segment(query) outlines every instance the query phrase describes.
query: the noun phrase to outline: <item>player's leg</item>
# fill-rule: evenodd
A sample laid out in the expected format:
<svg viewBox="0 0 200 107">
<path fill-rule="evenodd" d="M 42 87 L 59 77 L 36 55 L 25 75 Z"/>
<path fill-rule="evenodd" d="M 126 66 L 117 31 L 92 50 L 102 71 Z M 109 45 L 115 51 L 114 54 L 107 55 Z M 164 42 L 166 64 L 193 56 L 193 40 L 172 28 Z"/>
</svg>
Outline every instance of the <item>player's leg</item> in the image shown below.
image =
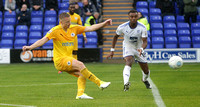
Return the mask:
<svg viewBox="0 0 200 107">
<path fill-rule="evenodd" d="M 129 81 L 131 68 L 133 61 L 133 56 L 128 56 L 124 58 L 126 63 L 126 64 L 123 70 L 123 74 L 124 86 L 124 91 L 128 91 L 128 90 L 130 86 L 130 82 Z"/>
<path fill-rule="evenodd" d="M 145 55 L 141 55 L 140 57 L 139 53 L 135 53 L 135 57 L 139 64 L 141 69 L 142 69 L 142 72 L 143 76 L 142 80 L 145 85 L 147 89 L 151 89 L 151 85 L 149 83 L 147 79 L 150 75 L 150 72 L 146 58 L 146 56 Z"/>
<path fill-rule="evenodd" d="M 86 68 L 84 64 L 80 61 L 73 59 L 72 64 L 72 70 L 79 70 L 82 75 L 86 78 L 93 82 L 99 86 L 99 88 L 103 89 L 106 88 L 110 85 L 110 82 L 106 82 L 102 81 L 91 72 Z"/>
</svg>

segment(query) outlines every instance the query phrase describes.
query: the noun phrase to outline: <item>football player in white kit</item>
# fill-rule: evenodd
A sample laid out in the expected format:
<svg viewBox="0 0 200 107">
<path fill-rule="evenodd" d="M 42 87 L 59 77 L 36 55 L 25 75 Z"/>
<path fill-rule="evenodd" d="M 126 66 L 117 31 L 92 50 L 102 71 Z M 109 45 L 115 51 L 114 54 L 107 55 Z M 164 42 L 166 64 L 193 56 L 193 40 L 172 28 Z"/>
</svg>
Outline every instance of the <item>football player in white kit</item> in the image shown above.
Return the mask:
<svg viewBox="0 0 200 107">
<path fill-rule="evenodd" d="M 128 14 L 129 21 L 122 24 L 118 26 L 117 31 L 116 29 L 116 34 L 113 38 L 111 51 L 107 58 L 112 58 L 114 54 L 115 49 L 114 48 L 118 38 L 121 35 L 123 35 L 124 39 L 123 44 L 123 58 L 125 59 L 126 63 L 126 64 L 123 71 L 124 89 L 124 91 L 128 91 L 129 87 L 130 87 L 130 83 L 129 81 L 131 68 L 133 61 L 134 63 L 134 57 L 136 61 L 137 60 L 143 72 L 143 76 L 142 80 L 145 85 L 147 89 L 151 89 L 151 87 L 147 79 L 149 77 L 150 73 L 145 55 L 144 50 L 147 46 L 147 36 L 148 38 L 147 31 L 145 25 L 137 21 L 138 17 L 137 14 L 138 13 L 137 11 L 133 9 L 134 10 L 130 10 Z"/>
</svg>

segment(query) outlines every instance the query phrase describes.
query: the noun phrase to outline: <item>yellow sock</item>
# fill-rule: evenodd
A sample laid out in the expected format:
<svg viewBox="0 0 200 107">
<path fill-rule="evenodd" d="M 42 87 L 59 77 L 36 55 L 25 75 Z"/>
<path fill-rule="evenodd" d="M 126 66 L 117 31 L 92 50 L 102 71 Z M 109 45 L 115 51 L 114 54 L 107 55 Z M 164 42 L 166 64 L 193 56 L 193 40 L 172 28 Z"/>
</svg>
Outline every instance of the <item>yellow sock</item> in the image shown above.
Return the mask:
<svg viewBox="0 0 200 107">
<path fill-rule="evenodd" d="M 80 71 L 84 77 L 88 79 L 93 82 L 99 86 L 100 86 L 100 81 L 102 81 L 98 78 L 86 68 L 84 68 L 84 69 Z"/>
<path fill-rule="evenodd" d="M 84 76 L 79 76 L 78 79 L 77 83 L 78 87 L 78 89 L 77 96 L 81 96 L 84 92 L 86 83 L 86 78 L 82 77 Z"/>
<path fill-rule="evenodd" d="M 77 61 L 77 55 L 73 55 L 73 59 L 74 57 Z"/>
</svg>

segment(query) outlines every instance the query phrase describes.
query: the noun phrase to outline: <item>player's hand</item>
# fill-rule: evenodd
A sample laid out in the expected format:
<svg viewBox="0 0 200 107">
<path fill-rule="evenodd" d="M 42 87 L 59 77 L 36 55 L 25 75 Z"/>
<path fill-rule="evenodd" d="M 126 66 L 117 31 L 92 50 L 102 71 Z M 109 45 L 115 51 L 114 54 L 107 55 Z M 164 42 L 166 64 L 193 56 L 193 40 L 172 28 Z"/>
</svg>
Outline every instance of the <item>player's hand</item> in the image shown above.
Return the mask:
<svg viewBox="0 0 200 107">
<path fill-rule="evenodd" d="M 143 51 L 142 49 L 137 49 L 137 52 L 138 50 L 140 57 Z"/>
<path fill-rule="evenodd" d="M 109 56 L 112 60 L 114 53 L 114 51 L 109 52 L 111 53 L 105 58 L 108 59 L 109 59 Z"/>
<path fill-rule="evenodd" d="M 85 36 L 84 39 L 85 45 L 87 42 L 87 38 Z"/>
<path fill-rule="evenodd" d="M 28 51 L 31 50 L 30 46 L 23 46 L 22 50 L 24 51 Z"/>
<path fill-rule="evenodd" d="M 108 19 L 105 21 L 106 25 L 112 25 L 112 19 Z"/>
</svg>

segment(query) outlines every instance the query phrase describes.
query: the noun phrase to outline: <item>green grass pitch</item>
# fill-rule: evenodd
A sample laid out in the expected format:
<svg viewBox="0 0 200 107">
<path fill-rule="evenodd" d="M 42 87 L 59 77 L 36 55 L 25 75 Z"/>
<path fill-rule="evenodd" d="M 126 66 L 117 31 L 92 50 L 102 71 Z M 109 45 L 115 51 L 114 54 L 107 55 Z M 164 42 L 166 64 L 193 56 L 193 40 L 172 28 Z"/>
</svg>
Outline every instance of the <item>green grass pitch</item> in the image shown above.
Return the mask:
<svg viewBox="0 0 200 107">
<path fill-rule="evenodd" d="M 141 81 L 142 74 L 138 64 L 134 63 L 131 72 L 131 79 L 130 77 L 131 85 L 130 89 L 127 93 L 123 91 L 123 81 L 122 72 L 125 64 L 114 64 L 92 63 L 87 63 L 86 65 L 88 69 L 101 79 L 105 81 L 112 81 L 111 85 L 106 89 L 102 91 L 93 83 L 87 80 L 85 92 L 89 95 L 95 98 L 94 100 L 76 100 L 77 84 L 76 86 L 77 78 L 74 77 L 66 73 L 58 74 L 56 69 L 54 67 L 53 63 L 46 63 L 44 64 L 20 64 L 0 65 L 0 107 L 5 107 L 1 104 L 26 105 L 30 105 L 40 107 L 157 107 L 151 90 L 146 89 L 144 85 Z M 164 102 L 167 107 L 200 107 L 200 63 L 184 63 L 183 67 L 179 69 L 175 70 L 170 68 L 167 64 L 148 64 L 151 71 L 151 79 L 157 87 Z"/>
</svg>

